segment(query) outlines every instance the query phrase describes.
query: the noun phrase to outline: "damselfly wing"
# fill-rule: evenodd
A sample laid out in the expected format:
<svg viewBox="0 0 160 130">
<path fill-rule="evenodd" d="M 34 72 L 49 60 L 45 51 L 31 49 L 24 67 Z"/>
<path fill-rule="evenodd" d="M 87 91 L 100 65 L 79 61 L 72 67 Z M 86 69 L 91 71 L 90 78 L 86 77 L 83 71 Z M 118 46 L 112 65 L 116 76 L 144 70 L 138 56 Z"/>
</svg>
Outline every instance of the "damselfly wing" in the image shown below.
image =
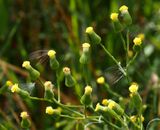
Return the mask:
<svg viewBox="0 0 160 130">
<path fill-rule="evenodd" d="M 33 91 L 33 90 L 35 87 L 35 83 L 19 83 L 20 88 L 26 91 L 31 95 Z"/>
<path fill-rule="evenodd" d="M 36 60 L 37 62 L 37 64 L 41 64 L 48 60 L 49 58 L 47 54 L 49 50 L 39 50 L 32 52 L 30 55 L 30 60 Z"/>
<path fill-rule="evenodd" d="M 113 85 L 115 84 L 122 79 L 125 75 L 125 73 L 123 71 L 126 69 L 121 70 L 123 69 L 121 68 L 117 65 L 113 66 L 112 66 L 106 69 L 105 72 L 106 81 L 110 84 Z"/>
</svg>

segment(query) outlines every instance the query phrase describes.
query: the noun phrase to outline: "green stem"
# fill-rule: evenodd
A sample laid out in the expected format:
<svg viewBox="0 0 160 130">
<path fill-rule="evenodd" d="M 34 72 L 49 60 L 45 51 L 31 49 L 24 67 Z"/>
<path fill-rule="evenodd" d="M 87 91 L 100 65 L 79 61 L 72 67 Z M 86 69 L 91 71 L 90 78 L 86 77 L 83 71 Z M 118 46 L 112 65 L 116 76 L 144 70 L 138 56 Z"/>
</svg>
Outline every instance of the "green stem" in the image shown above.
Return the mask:
<svg viewBox="0 0 160 130">
<path fill-rule="evenodd" d="M 126 67 L 126 69 L 133 63 L 136 58 L 138 54 L 138 53 L 137 51 L 133 58 L 129 61 Z"/>
<path fill-rule="evenodd" d="M 108 55 L 116 64 L 119 68 L 122 73 L 126 76 L 126 72 L 125 71 L 121 65 L 120 62 L 117 61 L 112 55 L 105 47 L 101 42 L 100 45 Z"/>
<path fill-rule="evenodd" d="M 125 52 L 127 49 L 126 44 L 123 36 L 121 32 L 120 35 L 123 45 Z"/>
<path fill-rule="evenodd" d="M 121 130 L 121 128 L 115 125 L 103 118 L 103 121 L 110 125 L 112 127 L 118 130 Z"/>
<path fill-rule="evenodd" d="M 107 90 L 109 93 L 118 98 L 121 97 L 122 97 L 122 96 L 115 92 L 110 89 L 109 85 L 105 83 L 104 86 Z"/>
<path fill-rule="evenodd" d="M 126 47 L 127 50 L 126 51 L 126 66 L 128 63 L 128 57 L 129 45 L 129 30 L 127 30 L 127 32 L 126 36 L 127 40 L 126 39 L 127 43 L 126 41 L 127 45 L 127 49 Z"/>
<path fill-rule="evenodd" d="M 59 77 L 58 70 L 56 70 L 56 74 L 57 82 L 58 94 L 58 101 L 60 104 L 61 100 L 60 91 L 60 86 Z"/>
</svg>

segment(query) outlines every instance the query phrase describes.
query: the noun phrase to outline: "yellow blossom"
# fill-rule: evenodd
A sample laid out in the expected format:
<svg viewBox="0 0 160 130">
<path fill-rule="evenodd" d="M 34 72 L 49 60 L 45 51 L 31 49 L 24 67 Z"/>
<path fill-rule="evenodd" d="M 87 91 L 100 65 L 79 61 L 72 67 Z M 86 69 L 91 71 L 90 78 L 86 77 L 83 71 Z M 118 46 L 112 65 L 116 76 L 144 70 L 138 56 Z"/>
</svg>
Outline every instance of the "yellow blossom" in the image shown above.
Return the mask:
<svg viewBox="0 0 160 130">
<path fill-rule="evenodd" d="M 142 43 L 142 42 L 141 38 L 137 37 L 135 37 L 133 41 L 135 45 L 141 45 Z"/>
<path fill-rule="evenodd" d="M 137 117 L 134 115 L 130 117 L 130 118 L 132 122 L 136 122 Z"/>
<path fill-rule="evenodd" d="M 128 11 L 128 7 L 125 5 L 121 6 L 121 8 L 120 6 L 119 11 L 124 12 Z"/>
<path fill-rule="evenodd" d="M 19 92 L 20 88 L 19 89 L 18 84 L 14 84 L 11 88 L 11 92 L 14 93 L 15 92 Z"/>
<path fill-rule="evenodd" d="M 24 61 L 22 65 L 22 67 L 23 67 L 27 69 L 29 69 L 31 66 L 29 61 Z"/>
<path fill-rule="evenodd" d="M 47 107 L 46 108 L 46 114 L 52 115 L 54 113 L 54 109 L 50 106 L 49 106 Z"/>
<path fill-rule="evenodd" d="M 49 50 L 48 53 L 47 53 L 50 58 L 54 58 L 56 53 L 54 50 Z"/>
<path fill-rule="evenodd" d="M 53 87 L 53 85 L 51 81 L 46 81 L 44 84 L 45 89 L 47 90 L 51 90 Z"/>
<path fill-rule="evenodd" d="M 111 13 L 110 18 L 112 21 L 118 21 L 118 13 Z"/>
<path fill-rule="evenodd" d="M 93 32 L 93 27 L 87 27 L 86 29 L 86 33 L 90 34 L 91 33 Z"/>
<path fill-rule="evenodd" d="M 134 82 L 130 85 L 129 90 L 131 93 L 136 93 L 138 90 L 138 84 Z"/>
<path fill-rule="evenodd" d="M 108 107 L 111 109 L 113 109 L 115 106 L 115 102 L 113 101 L 109 101 Z"/>
<path fill-rule="evenodd" d="M 63 70 L 64 74 L 68 75 L 69 73 L 70 75 L 70 68 L 66 67 L 64 67 Z"/>
<path fill-rule="evenodd" d="M 138 37 L 143 41 L 145 37 L 146 36 L 142 33 L 138 34 L 137 37 Z"/>
<path fill-rule="evenodd" d="M 85 93 L 86 95 L 90 95 L 92 93 L 92 89 L 91 86 L 86 86 L 85 89 Z"/>
<path fill-rule="evenodd" d="M 98 111 L 99 110 L 101 106 L 100 107 L 100 103 L 97 103 L 95 110 L 96 111 Z"/>
<path fill-rule="evenodd" d="M 102 102 L 103 105 L 106 106 L 108 105 L 108 100 L 107 99 L 103 99 Z"/>
<path fill-rule="evenodd" d="M 98 78 L 97 81 L 98 84 L 104 84 L 105 82 L 105 78 L 102 76 Z"/>
<path fill-rule="evenodd" d="M 88 43 L 83 43 L 82 45 L 83 51 L 87 52 L 88 50 L 89 52 L 90 44 Z"/>
<path fill-rule="evenodd" d="M 27 112 L 26 111 L 22 111 L 24 112 L 21 112 L 20 117 L 23 117 L 21 118 L 25 119 L 29 116 Z"/>
<path fill-rule="evenodd" d="M 6 80 L 6 84 L 9 88 L 10 87 L 14 84 L 12 82 L 8 80 L 7 82 Z"/>
</svg>

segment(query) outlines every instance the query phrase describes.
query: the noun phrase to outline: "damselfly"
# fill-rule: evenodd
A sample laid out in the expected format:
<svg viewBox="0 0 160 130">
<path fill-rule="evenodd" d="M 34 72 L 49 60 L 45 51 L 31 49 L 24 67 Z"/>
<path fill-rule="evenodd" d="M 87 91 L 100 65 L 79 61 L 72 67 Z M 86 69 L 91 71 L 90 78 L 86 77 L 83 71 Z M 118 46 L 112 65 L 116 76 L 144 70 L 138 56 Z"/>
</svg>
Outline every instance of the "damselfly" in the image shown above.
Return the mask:
<svg viewBox="0 0 160 130">
<path fill-rule="evenodd" d="M 105 72 L 105 76 L 108 82 L 108 83 L 112 85 L 117 83 L 119 81 L 124 77 L 126 76 L 126 70 L 127 69 L 123 68 L 122 67 L 119 62 L 119 65 L 112 66 L 106 69 Z"/>
</svg>

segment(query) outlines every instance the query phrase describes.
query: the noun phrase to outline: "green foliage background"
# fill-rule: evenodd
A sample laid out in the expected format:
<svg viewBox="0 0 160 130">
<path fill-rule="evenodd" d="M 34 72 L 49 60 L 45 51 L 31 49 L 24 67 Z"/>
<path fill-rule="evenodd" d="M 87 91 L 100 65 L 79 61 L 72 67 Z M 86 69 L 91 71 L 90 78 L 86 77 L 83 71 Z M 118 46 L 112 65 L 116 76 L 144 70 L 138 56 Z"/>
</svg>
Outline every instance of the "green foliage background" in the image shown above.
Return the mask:
<svg viewBox="0 0 160 130">
<path fill-rule="evenodd" d="M 137 58 L 135 63 L 131 67 L 129 72 L 132 80 L 137 82 L 140 86 L 140 93 L 142 96 L 144 104 L 147 104 L 147 108 L 144 113 L 145 121 L 144 126 L 152 119 L 160 116 L 160 97 L 159 88 L 154 88 L 152 85 L 152 74 L 160 75 L 160 62 L 159 58 L 160 54 L 160 6 L 159 0 L 118 0 L 48 0 L 0 0 L 0 84 L 1 86 L 8 80 L 21 83 L 24 83 L 30 80 L 27 76 L 27 73 L 20 67 L 24 60 L 28 60 L 30 53 L 37 50 L 54 49 L 57 53 L 57 59 L 59 60 L 61 67 L 69 66 L 77 80 L 83 84 L 76 87 L 74 93 L 73 89 L 69 90 L 62 86 L 63 98 L 65 103 L 69 102 L 74 104 L 79 104 L 79 99 L 83 92 L 83 88 L 85 84 L 83 80 L 81 80 L 81 68 L 79 60 L 82 43 L 86 42 L 85 29 L 89 26 L 93 26 L 95 30 L 102 38 L 102 42 L 113 55 L 122 62 L 122 65 L 125 64 L 125 54 L 122 48 L 122 42 L 118 33 L 115 33 L 110 20 L 110 13 L 117 11 L 120 6 L 124 4 L 128 6 L 133 20 L 133 24 L 130 28 L 130 43 L 133 44 L 132 40 L 138 33 L 145 33 L 145 40 L 143 44 L 143 50 Z M 0 96 L 0 124 L 7 126 L 7 129 L 17 128 L 20 120 L 19 113 L 24 110 L 29 110 L 34 125 L 32 129 L 43 130 L 60 129 L 69 130 L 74 129 L 75 124 L 80 122 L 71 121 L 66 123 L 66 119 L 53 119 L 44 114 L 46 103 L 42 102 L 35 102 L 28 100 L 24 101 L 17 96 L 13 96 L 10 94 L 5 94 Z M 91 53 L 91 60 L 89 65 L 90 75 L 90 84 L 94 87 L 94 91 L 95 102 L 100 101 L 105 97 L 114 98 L 107 95 L 101 87 L 96 84 L 96 78 L 103 74 L 106 69 L 114 65 L 113 61 L 104 53 L 100 47 L 93 46 Z M 54 84 L 55 76 L 48 66 L 48 62 L 46 62 L 42 65 L 36 65 L 37 62 L 33 61 L 32 64 L 35 67 L 41 72 L 41 76 L 46 80 L 52 80 Z M 122 79 L 121 81 L 112 86 L 112 89 L 127 98 L 128 96 L 128 85 L 125 79 Z M 55 123 L 60 121 L 61 123 L 68 124 L 58 128 L 55 127 Z M 33 91 L 34 95 L 41 96 L 42 92 L 37 89 L 38 93 Z"/>
</svg>

